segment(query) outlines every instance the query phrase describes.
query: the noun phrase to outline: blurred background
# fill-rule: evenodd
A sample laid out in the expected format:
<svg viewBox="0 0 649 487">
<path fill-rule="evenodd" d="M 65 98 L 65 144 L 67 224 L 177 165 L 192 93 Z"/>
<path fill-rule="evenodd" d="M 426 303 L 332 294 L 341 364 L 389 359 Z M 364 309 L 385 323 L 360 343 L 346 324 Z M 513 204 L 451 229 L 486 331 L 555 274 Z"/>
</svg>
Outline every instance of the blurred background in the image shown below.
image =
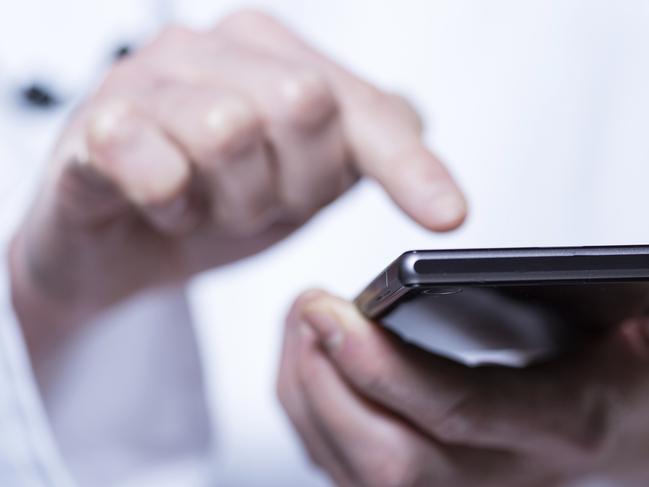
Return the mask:
<svg viewBox="0 0 649 487">
<path fill-rule="evenodd" d="M 430 234 L 407 220 L 373 182 L 363 181 L 290 238 L 257 257 L 201 275 L 189 285 L 188 296 L 199 339 L 216 442 L 213 466 L 221 486 L 328 485 L 308 464 L 275 398 L 274 385 L 284 316 L 293 298 L 306 287 L 323 287 L 350 299 L 401 251 L 421 248 L 618 244 L 649 243 L 649 226 L 646 222 L 649 129 L 649 2 L 601 0 L 497 0 L 488 2 L 463 0 L 333 1 L 267 0 L 253 4 L 279 17 L 323 51 L 362 76 L 409 98 L 425 115 L 427 140 L 452 170 L 469 197 L 470 217 L 463 229 L 446 235 Z M 231 0 L 136 1 L 0 0 L 0 166 L 0 219 L 18 221 L 47 159 L 47 154 L 70 108 L 100 80 L 116 50 L 141 44 L 161 26 L 172 21 L 205 28 L 244 3 Z M 50 107 L 34 102 L 24 91 L 37 85 L 61 102 Z"/>
</svg>

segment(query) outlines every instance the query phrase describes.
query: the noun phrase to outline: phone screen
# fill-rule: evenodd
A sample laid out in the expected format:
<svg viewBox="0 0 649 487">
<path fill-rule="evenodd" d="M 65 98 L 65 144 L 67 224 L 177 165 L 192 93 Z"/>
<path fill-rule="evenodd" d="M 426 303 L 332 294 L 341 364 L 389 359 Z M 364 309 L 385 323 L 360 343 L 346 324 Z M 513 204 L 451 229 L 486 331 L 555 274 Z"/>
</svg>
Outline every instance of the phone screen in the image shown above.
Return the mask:
<svg viewBox="0 0 649 487">
<path fill-rule="evenodd" d="M 611 328 L 628 318 L 645 314 L 649 308 L 649 282 L 613 282 L 607 283 L 498 285 L 436 286 L 413 289 L 380 318 L 382 324 L 408 341 L 428 350 L 460 361 L 469 365 L 494 364 L 514 366 L 522 366 L 549 358 L 590 336 Z"/>
</svg>

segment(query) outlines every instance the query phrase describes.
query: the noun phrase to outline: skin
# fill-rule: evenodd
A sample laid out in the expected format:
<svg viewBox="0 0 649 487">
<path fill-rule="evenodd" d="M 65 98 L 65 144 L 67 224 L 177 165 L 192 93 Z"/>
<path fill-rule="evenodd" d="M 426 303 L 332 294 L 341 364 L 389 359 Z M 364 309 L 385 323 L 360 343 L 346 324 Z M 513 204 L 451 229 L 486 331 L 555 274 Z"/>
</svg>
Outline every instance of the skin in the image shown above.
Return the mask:
<svg viewBox="0 0 649 487">
<path fill-rule="evenodd" d="M 109 307 L 144 290 L 181 283 L 196 273 L 255 254 L 290 234 L 364 175 L 377 181 L 409 216 L 431 230 L 444 231 L 459 226 L 466 214 L 466 202 L 446 169 L 422 143 L 420 118 L 405 101 L 366 82 L 320 54 L 272 18 L 256 12 L 238 12 L 209 30 L 200 32 L 173 26 L 163 30 L 155 40 L 113 67 L 96 93 L 80 106 L 61 135 L 43 183 L 11 246 L 10 259 L 13 302 L 25 335 L 37 375 L 47 365 L 47 358 L 80 326 Z"/>
<path fill-rule="evenodd" d="M 649 480 L 647 409 L 649 405 L 649 322 L 646 318 L 628 319 L 607 336 L 576 353 L 547 364 L 520 370 L 497 367 L 470 368 L 415 348 L 362 317 L 353 304 L 320 291 L 310 291 L 297 300 L 288 316 L 278 383 L 279 398 L 302 439 L 312 460 L 329 474 L 337 485 L 378 487 L 407 486 L 544 486 L 569 485 L 592 476 L 603 476 L 626 486 L 645 486 Z"/>
</svg>

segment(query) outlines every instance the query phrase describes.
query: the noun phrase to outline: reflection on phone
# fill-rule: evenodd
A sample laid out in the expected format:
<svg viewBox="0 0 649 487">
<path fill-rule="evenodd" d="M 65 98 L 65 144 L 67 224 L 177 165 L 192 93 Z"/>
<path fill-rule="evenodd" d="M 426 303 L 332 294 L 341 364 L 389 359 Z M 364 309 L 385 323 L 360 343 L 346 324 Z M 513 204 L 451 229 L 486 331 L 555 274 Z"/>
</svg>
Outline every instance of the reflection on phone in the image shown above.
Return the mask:
<svg viewBox="0 0 649 487">
<path fill-rule="evenodd" d="M 413 293 L 381 318 L 382 324 L 408 341 L 428 350 L 460 361 L 468 365 L 495 364 L 513 366 L 522 366 L 549 358 L 577 343 L 586 336 L 590 336 L 616 325 L 626 318 L 644 313 L 647 309 L 648 283 L 621 282 L 615 283 L 548 285 L 493 286 L 474 286 L 447 291 L 448 288 L 427 288 Z"/>
</svg>

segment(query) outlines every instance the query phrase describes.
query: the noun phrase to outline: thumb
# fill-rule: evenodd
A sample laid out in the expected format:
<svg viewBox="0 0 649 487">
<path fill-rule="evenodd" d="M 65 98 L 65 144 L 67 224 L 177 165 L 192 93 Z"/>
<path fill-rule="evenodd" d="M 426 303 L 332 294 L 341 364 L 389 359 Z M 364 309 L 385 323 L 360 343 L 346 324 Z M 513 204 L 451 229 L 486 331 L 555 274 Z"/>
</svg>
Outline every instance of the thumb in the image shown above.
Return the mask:
<svg viewBox="0 0 649 487">
<path fill-rule="evenodd" d="M 354 304 L 321 291 L 317 292 L 312 291 L 298 301 L 300 307 L 295 314 L 315 333 L 318 342 L 341 376 L 362 396 L 401 416 L 426 431 L 432 431 L 433 436 L 438 435 L 437 427 L 444 422 L 448 414 L 465 399 L 476 379 L 476 371 L 447 359 L 419 349 L 403 341 L 390 332 L 363 317 Z"/>
<path fill-rule="evenodd" d="M 648 395 L 646 384 L 649 356 L 646 340 L 647 320 L 631 320 L 613 333 L 555 361 L 523 370 L 500 367 L 469 368 L 405 344 L 364 319 L 352 304 L 324 293 L 312 293 L 301 304 L 301 314 L 340 374 L 363 396 L 404 418 L 438 441 L 448 444 L 522 452 L 544 460 L 560 455 L 564 461 L 583 465 L 583 461 L 597 459 L 602 447 L 628 428 L 636 429 L 646 415 Z"/>
</svg>

